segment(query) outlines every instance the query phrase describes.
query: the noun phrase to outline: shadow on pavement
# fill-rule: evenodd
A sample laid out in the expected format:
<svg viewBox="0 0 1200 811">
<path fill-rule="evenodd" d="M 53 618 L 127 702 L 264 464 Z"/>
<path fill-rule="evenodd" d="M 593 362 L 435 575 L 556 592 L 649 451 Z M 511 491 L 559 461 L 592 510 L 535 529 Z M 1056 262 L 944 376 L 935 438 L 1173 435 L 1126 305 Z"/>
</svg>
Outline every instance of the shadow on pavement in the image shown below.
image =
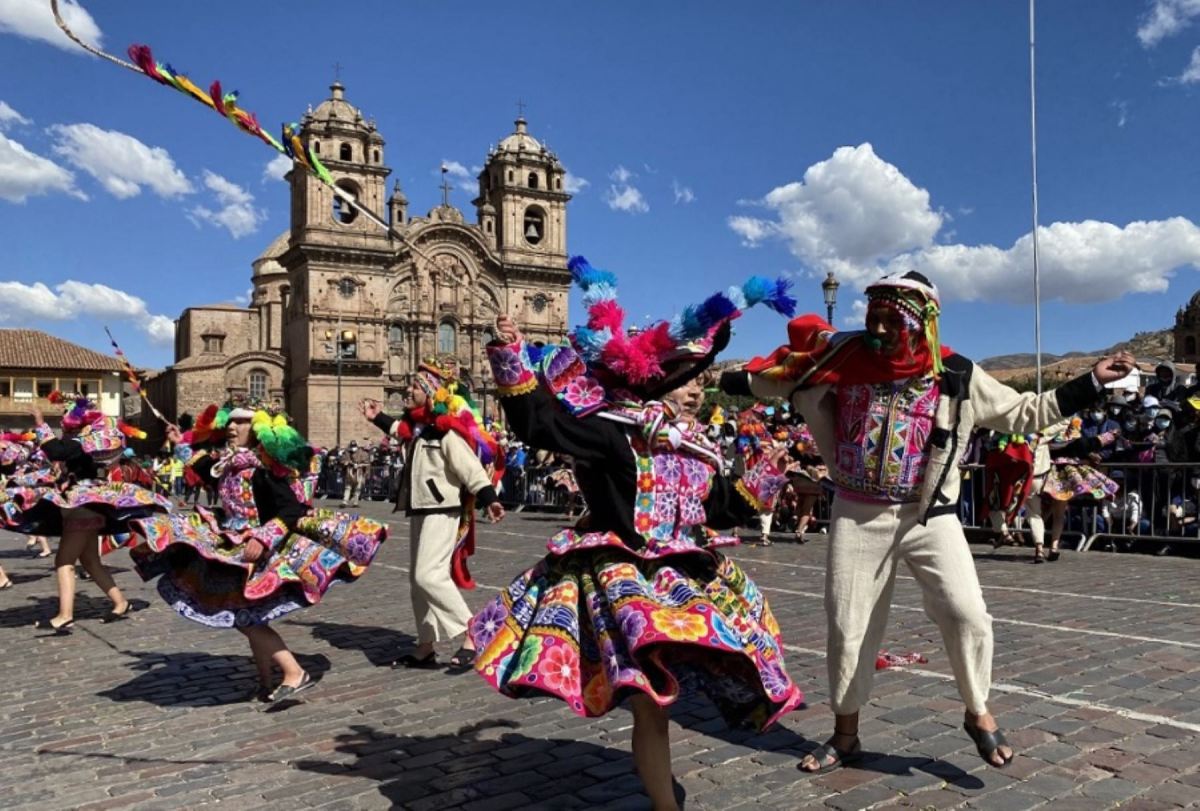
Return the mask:
<svg viewBox="0 0 1200 811">
<path fill-rule="evenodd" d="M 359 651 L 376 667 L 387 667 L 406 651 L 416 646 L 417 642 L 416 638 L 404 632 L 389 628 L 325 622 L 305 622 L 297 620 L 289 620 L 287 624 L 310 628 L 313 637 L 341 650 Z"/>
<path fill-rule="evenodd" d="M 325 775 L 369 778 L 378 781 L 380 794 L 394 807 L 406 807 L 422 798 L 445 794 L 446 803 L 456 805 L 518 791 L 532 801 L 521 808 L 566 809 L 594 808 L 641 793 L 641 783 L 634 771 L 630 753 L 596 744 L 568 739 L 534 738 L 514 731 L 520 724 L 506 720 L 485 720 L 450 733 L 434 735 L 396 735 L 368 725 L 350 725 L 350 731 L 336 736 L 335 752 L 353 756 L 353 761 L 293 760 L 293 768 Z M 676 795 L 682 801 L 682 786 L 676 785 Z"/>
<path fill-rule="evenodd" d="M 165 707 L 190 707 L 224 705 L 247 702 L 257 686 L 257 673 L 251 656 L 213 655 L 192 650 L 173 653 L 119 651 L 132 660 L 128 665 L 131 670 L 144 672 L 127 682 L 96 694 L 116 702 L 138 701 Z M 295 654 L 299 664 L 318 682 L 330 668 L 329 659 L 322 655 Z"/>
<path fill-rule="evenodd" d="M 0 610 L 0 628 L 16 628 L 34 625 L 38 620 L 54 616 L 58 609 L 58 596 L 42 596 L 30 595 L 25 598 L 29 604 Z M 107 598 L 84 593 L 76 593 L 74 616 L 76 620 L 97 619 L 106 615 L 111 608 L 111 603 Z M 20 576 L 14 576 L 12 581 L 19 586 L 25 579 Z M 15 589 L 4 593 L 11 594 Z"/>
</svg>

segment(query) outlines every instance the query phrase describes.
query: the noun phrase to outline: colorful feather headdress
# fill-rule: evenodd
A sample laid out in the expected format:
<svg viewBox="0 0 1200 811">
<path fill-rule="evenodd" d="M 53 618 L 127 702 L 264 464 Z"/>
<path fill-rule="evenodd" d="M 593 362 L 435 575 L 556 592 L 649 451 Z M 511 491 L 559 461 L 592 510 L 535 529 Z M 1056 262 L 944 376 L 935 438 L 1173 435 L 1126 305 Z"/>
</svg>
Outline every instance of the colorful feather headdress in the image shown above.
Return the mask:
<svg viewBox="0 0 1200 811">
<path fill-rule="evenodd" d="M 47 400 L 54 405 L 71 405 L 62 416 L 61 424 L 65 433 L 84 433 L 90 430 L 100 430 L 106 424 L 107 418 L 89 397 L 77 394 L 69 394 L 55 390 L 48 395 Z M 144 431 L 121 420 L 114 419 L 118 431 L 126 437 L 137 439 L 145 439 L 147 435 Z"/>
<path fill-rule="evenodd" d="M 210 441 L 220 436 L 216 432 L 223 431 L 231 420 L 249 419 L 252 430 L 259 443 L 260 454 L 265 462 L 272 463 L 291 471 L 307 471 L 313 452 L 308 442 L 291 424 L 290 418 L 278 403 L 267 403 L 240 395 L 236 395 L 220 407 L 210 406 L 201 414 L 191 432 L 193 438 L 208 437 Z"/>
<path fill-rule="evenodd" d="M 617 302 L 617 281 L 613 273 L 595 268 L 582 256 L 575 256 L 568 262 L 573 279 L 584 293 L 584 303 L 588 316 L 586 324 L 578 327 L 570 334 L 571 343 L 594 373 L 611 383 L 641 390 L 653 389 L 666 378 L 670 366 L 681 361 L 709 358 L 727 342 L 728 336 L 720 337 L 723 330 L 746 309 L 761 304 L 790 318 L 797 302 L 788 295 L 790 281 L 782 278 L 773 281 L 762 277 L 753 277 L 741 286 L 713 294 L 699 304 L 691 305 L 670 321 L 661 321 L 636 332 L 625 327 L 625 311 Z"/>
<path fill-rule="evenodd" d="M 418 411 L 410 409 L 407 415 L 414 421 L 434 424 L 439 430 L 457 432 L 468 444 L 485 465 L 496 463 L 501 471 L 503 459 L 494 436 L 482 427 L 483 423 L 478 406 L 473 400 L 468 386 L 462 381 L 457 360 L 451 357 L 426 358 L 419 365 L 414 380 L 428 395 L 428 404 Z"/>
</svg>

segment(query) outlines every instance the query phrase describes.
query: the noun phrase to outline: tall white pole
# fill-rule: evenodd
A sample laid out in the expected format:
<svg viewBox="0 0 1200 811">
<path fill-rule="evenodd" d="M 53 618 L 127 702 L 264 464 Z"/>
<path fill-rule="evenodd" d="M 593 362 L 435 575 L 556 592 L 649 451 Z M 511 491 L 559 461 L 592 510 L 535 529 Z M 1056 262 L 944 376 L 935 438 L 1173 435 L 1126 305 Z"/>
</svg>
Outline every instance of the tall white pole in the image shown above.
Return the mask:
<svg viewBox="0 0 1200 811">
<path fill-rule="evenodd" d="M 1033 221 L 1032 238 L 1035 321 L 1036 377 L 1037 393 L 1041 393 L 1043 389 L 1041 329 L 1040 306 L 1040 285 L 1038 235 L 1039 220 L 1038 201 L 1036 103 L 1035 58 L 1035 0 L 1029 0 L 1029 44 L 1030 90 L 1031 154 L 1032 180 L 1032 217 Z"/>
</svg>

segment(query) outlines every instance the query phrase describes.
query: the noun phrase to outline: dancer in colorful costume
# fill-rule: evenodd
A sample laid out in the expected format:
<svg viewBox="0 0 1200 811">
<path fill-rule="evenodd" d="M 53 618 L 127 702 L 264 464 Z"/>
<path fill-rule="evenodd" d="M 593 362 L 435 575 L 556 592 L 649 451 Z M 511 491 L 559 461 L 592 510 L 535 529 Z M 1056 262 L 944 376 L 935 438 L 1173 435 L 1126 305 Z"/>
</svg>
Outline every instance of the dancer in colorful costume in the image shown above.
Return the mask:
<svg viewBox="0 0 1200 811">
<path fill-rule="evenodd" d="M 59 608 L 55 616 L 39 621 L 37 627 L 65 635 L 73 625 L 76 577 L 75 565 L 78 561 L 113 604 L 103 621 L 110 622 L 126 618 L 131 606 L 99 559 L 102 554 L 124 545 L 130 521 L 153 514 L 165 514 L 170 508 L 170 501 L 134 484 L 107 481 L 106 468 L 120 457 L 128 437 L 145 437 L 139 430 L 103 414 L 89 398 L 52 392 L 50 401 L 69 405 L 61 420 L 63 438 L 57 438 L 38 408 L 32 409 L 34 442 L 48 466 L 32 465 L 8 479 L 4 491 L 2 508 L 7 529 L 27 534 L 61 536 L 55 561 Z M 101 535 L 109 538 L 102 551 Z M 117 536 L 121 541 L 111 543 L 111 536 Z"/>
<path fill-rule="evenodd" d="M 778 628 L 762 593 L 741 568 L 717 550 L 738 543 L 731 530 L 772 505 L 785 479 L 780 468 L 785 448 L 760 455 L 738 482 L 724 476 L 721 452 L 697 418 L 704 392 L 701 377 L 730 338 L 729 320 L 759 301 L 787 314 L 795 303 L 785 295 L 786 286 L 759 279 L 686 310 L 682 317 L 627 336 L 615 294 L 615 277 L 575 257 L 570 266 L 589 308 L 589 324 L 572 332 L 573 346 L 540 348 L 528 345 L 507 315 L 497 319 L 498 342 L 487 347 L 508 427 L 527 445 L 573 456 L 578 482 L 590 508 L 587 526 L 564 530 L 548 540 L 549 555 L 521 575 L 472 619 L 470 633 L 480 651 L 475 669 L 492 687 L 507 696 L 544 695 L 559 697 L 580 717 L 602 716 L 628 697 L 634 717 L 633 752 L 637 770 L 656 809 L 674 809 L 666 706 L 676 701 L 685 685 L 709 693 L 730 723 L 765 727 L 803 703 L 802 693 L 786 674 Z"/>
<path fill-rule="evenodd" d="M 193 474 L 216 486 L 220 499 L 220 512 L 197 506 L 195 514 L 174 513 L 133 522 L 133 530 L 147 541 L 131 552 L 143 580 L 162 575 L 156 586 L 161 597 L 183 617 L 210 627 L 234 628 L 248 638 L 260 681 L 254 697 L 270 706 L 310 687 L 313 681 L 269 623 L 293 611 L 318 603 L 333 582 L 350 581 L 363 574 L 388 534 L 385 526 L 367 518 L 311 508 L 302 483 L 313 451 L 280 412 L 253 404 L 230 402 L 220 409 L 210 405 L 186 435 L 171 425 L 167 434 Z M 282 671 L 282 683 L 272 690 L 274 664 Z"/>
<path fill-rule="evenodd" d="M 883 636 L 898 564 L 905 561 L 923 591 L 927 614 L 938 624 L 966 711 L 964 725 L 985 762 L 1000 768 L 1012 760 L 1013 752 L 988 709 L 993 643 L 991 622 L 957 513 L 960 479 L 957 463 L 976 425 L 1007 433 L 1031 433 L 1091 404 L 1105 383 L 1123 378 L 1135 361 L 1127 352 L 1099 361 L 1090 373 L 1042 395 L 1021 394 L 1000 383 L 970 361 L 941 346 L 939 336 L 940 299 L 936 288 L 921 274 L 912 272 L 880 280 L 868 287 L 867 332 L 838 333 L 815 314 L 792 319 L 788 327 L 789 344 L 723 377 L 722 386 L 728 393 L 790 398 L 794 410 L 804 414 L 838 491 L 832 514 L 827 568 L 828 665 L 836 734 L 800 764 L 805 771 L 829 771 L 861 755 L 857 717 L 871 690 L 875 656 Z"/>
<path fill-rule="evenodd" d="M 456 637 L 466 631 L 471 614 L 458 588 L 475 588 L 466 561 L 474 551 L 475 507 L 486 509 L 490 522 L 500 521 L 505 513 L 493 485 L 503 473 L 503 457 L 493 436 L 479 427 L 468 392 L 459 379 L 455 360 L 430 360 L 421 364 L 409 390 L 409 406 L 398 419 L 385 414 L 378 402 L 367 400 L 360 406 L 364 416 L 388 435 L 403 442 L 404 468 L 395 506 L 410 518 L 410 583 L 412 606 L 418 629 L 418 646 L 395 663 L 403 667 L 428 669 L 439 667 L 434 648 L 435 642 Z M 477 652 L 469 636 L 450 661 L 452 669 L 470 668 Z M 495 464 L 495 473 L 490 477 L 485 466 Z"/>
<path fill-rule="evenodd" d="M 1090 499 L 1099 502 L 1116 495 L 1121 486 L 1084 460 L 1115 442 L 1119 435 L 1116 430 L 1086 437 L 1082 431 L 1082 419 L 1071 417 L 1045 429 L 1038 450 L 1037 471 L 1039 478 L 1031 502 L 1031 516 L 1030 525 L 1034 541 L 1034 562 L 1055 561 L 1061 556 L 1059 546 L 1065 526 L 1069 502 L 1074 499 Z M 1048 507 L 1050 513 L 1051 541 L 1049 551 L 1043 556 L 1044 535 L 1043 511 Z"/>
</svg>

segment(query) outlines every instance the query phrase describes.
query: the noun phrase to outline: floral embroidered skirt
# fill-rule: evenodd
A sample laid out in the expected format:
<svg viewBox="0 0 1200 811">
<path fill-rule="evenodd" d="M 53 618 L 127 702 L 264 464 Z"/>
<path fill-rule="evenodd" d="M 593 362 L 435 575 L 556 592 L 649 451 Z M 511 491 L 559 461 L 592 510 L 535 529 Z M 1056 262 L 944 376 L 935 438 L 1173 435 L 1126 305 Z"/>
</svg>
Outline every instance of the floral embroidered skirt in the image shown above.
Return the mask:
<svg viewBox="0 0 1200 811">
<path fill-rule="evenodd" d="M 175 513 L 135 522 L 132 529 L 146 543 L 130 551 L 140 576 L 147 580 L 161 575 L 157 588 L 161 597 L 181 616 L 211 627 L 241 627 L 268 623 L 293 611 L 317 603 L 335 582 L 350 582 L 365 572 L 388 533 L 385 525 L 364 517 L 321 509 L 301 518 L 292 534 L 276 523 L 278 538 L 255 536 L 270 543 L 276 550 L 254 563 L 244 559 L 243 550 L 255 527 L 239 531 L 222 528 L 215 513 L 199 506 L 195 513 Z"/>
<path fill-rule="evenodd" d="M 1119 484 L 1091 466 L 1071 462 L 1054 464 L 1046 477 L 1043 494 L 1053 500 L 1066 501 L 1076 498 L 1092 498 L 1099 500 L 1115 495 L 1120 489 Z"/>
<path fill-rule="evenodd" d="M 127 545 L 133 539 L 128 534 L 131 521 L 167 513 L 172 505 L 167 498 L 135 484 L 102 480 L 86 480 L 72 486 L 64 492 L 43 477 L 32 476 L 11 478 L 6 488 L 0 492 L 0 519 L 8 530 L 33 535 L 61 536 L 63 528 L 63 512 L 73 510 L 86 510 L 101 517 L 105 523 L 97 531 L 107 539 L 102 548 L 105 552 Z"/>
<path fill-rule="evenodd" d="M 572 551 L 550 555 L 517 578 L 473 618 L 468 631 L 479 652 L 474 668 L 493 688 L 510 697 L 549 695 L 562 699 L 581 717 L 603 716 L 627 696 L 642 692 L 663 706 L 674 702 L 684 689 L 697 689 L 712 697 L 730 725 L 763 728 L 803 704 L 803 694 L 786 673 L 778 627 L 761 591 L 737 564 L 717 552 L 696 547 L 652 557 L 638 556 L 611 533 L 577 534 L 570 530 Z"/>
</svg>

